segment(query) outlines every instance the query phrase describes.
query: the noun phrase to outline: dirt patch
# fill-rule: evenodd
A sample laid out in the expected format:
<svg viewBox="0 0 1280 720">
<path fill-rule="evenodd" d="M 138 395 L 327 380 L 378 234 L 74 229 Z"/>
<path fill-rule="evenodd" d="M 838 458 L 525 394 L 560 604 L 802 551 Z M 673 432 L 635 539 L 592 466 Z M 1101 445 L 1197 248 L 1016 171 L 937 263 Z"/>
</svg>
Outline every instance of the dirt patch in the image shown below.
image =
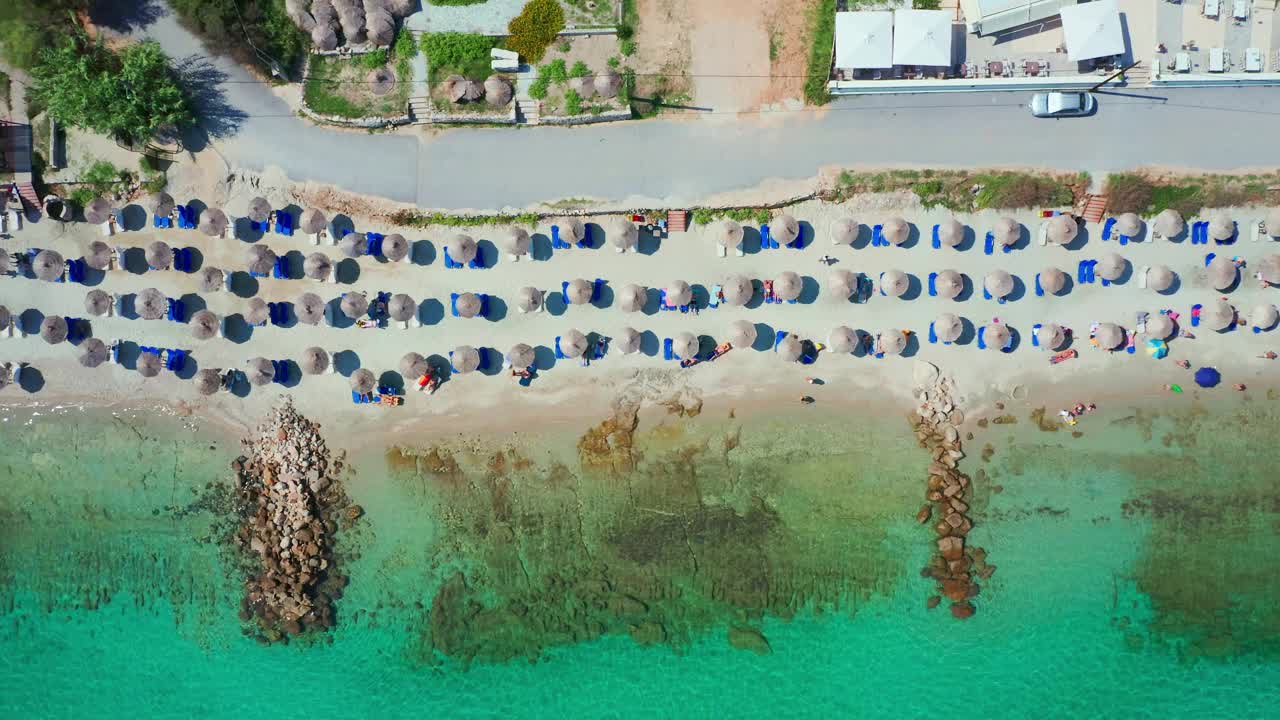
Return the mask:
<svg viewBox="0 0 1280 720">
<path fill-rule="evenodd" d="M 692 24 L 688 7 L 699 0 L 636 0 L 637 24 L 634 36 L 637 50 L 630 62 L 637 75 L 635 95 L 639 97 L 675 97 L 687 95 L 692 87 L 687 75 L 690 71 L 690 28 Z"/>
<path fill-rule="evenodd" d="M 723 0 L 703 0 L 691 3 L 691 19 L 693 26 L 691 71 L 693 75 L 694 99 L 699 106 L 708 107 L 717 112 L 737 112 L 755 109 L 761 97 L 769 87 L 769 34 L 762 6 L 754 3 L 745 4 Z"/>
<path fill-rule="evenodd" d="M 810 49 L 810 37 L 812 28 L 808 21 L 814 6 L 819 0 L 768 0 L 760 5 L 764 14 L 769 35 L 770 69 L 771 76 L 768 88 L 760 99 L 761 104 L 770 104 L 802 99 Z"/>
</svg>

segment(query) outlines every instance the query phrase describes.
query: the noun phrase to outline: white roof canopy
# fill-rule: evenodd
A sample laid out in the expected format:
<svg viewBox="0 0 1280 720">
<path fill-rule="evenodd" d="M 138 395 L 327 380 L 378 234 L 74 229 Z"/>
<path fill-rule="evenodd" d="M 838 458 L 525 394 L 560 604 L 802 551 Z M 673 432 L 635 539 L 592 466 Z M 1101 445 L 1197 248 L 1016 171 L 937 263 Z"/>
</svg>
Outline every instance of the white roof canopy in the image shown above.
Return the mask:
<svg viewBox="0 0 1280 720">
<path fill-rule="evenodd" d="M 868 11 L 864 12 L 837 12 L 835 17 L 836 49 L 835 68 L 874 69 L 891 68 L 893 64 L 893 14 L 888 11 Z"/>
<path fill-rule="evenodd" d="M 952 11 L 932 10 L 895 10 L 895 25 L 892 59 L 895 65 L 948 66 L 952 65 Z"/>
<path fill-rule="evenodd" d="M 1062 8 L 1060 12 L 1068 56 L 1071 61 L 1082 61 L 1097 58 L 1120 55 L 1125 52 L 1125 44 L 1116 0 L 1098 0 Z"/>
</svg>

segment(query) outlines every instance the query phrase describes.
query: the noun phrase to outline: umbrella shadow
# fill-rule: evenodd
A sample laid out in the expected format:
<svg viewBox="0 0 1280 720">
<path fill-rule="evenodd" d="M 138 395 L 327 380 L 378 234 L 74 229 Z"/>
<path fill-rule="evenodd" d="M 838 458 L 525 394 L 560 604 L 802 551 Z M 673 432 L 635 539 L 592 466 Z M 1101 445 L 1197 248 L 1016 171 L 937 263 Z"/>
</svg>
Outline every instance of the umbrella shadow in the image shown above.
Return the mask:
<svg viewBox="0 0 1280 720">
<path fill-rule="evenodd" d="M 1078 230 L 1076 235 L 1071 242 L 1061 246 L 1068 251 L 1078 251 L 1083 249 L 1088 243 L 1090 234 L 1088 230 L 1085 226 L 1083 220 L 1078 220 L 1077 223 Z"/>
<path fill-rule="evenodd" d="M 856 358 L 863 358 L 867 356 L 869 344 L 873 339 L 870 333 L 861 329 L 854 329 L 854 335 L 856 339 L 853 350 L 849 353 Z"/>
<path fill-rule="evenodd" d="M 638 232 L 635 250 L 638 254 L 647 256 L 655 254 L 660 251 L 663 241 L 661 233 L 647 232 L 641 227 Z"/>
<path fill-rule="evenodd" d="M 440 379 L 440 384 L 442 385 L 452 380 L 453 372 L 450 359 L 446 356 L 438 354 L 432 354 L 427 356 L 426 360 L 434 376 Z"/>
<path fill-rule="evenodd" d="M 353 219 L 349 216 L 342 213 L 338 213 L 333 216 L 328 224 L 328 229 L 330 237 L 339 240 L 344 237 L 347 233 L 356 231 Z"/>
<path fill-rule="evenodd" d="M 245 217 L 236 217 L 232 224 L 234 237 L 246 243 L 255 243 L 261 240 L 265 237 L 265 230 L 261 229 L 255 229 L 249 218 Z"/>
<path fill-rule="evenodd" d="M 122 341 L 120 345 L 118 356 L 119 364 L 126 369 L 131 370 L 136 370 L 136 362 L 141 353 L 138 343 L 134 341 Z"/>
<path fill-rule="evenodd" d="M 256 296 L 260 289 L 260 284 L 258 280 L 247 272 L 238 270 L 229 272 L 228 290 L 234 295 L 241 298 L 250 298 Z"/>
<path fill-rule="evenodd" d="M 193 313 L 207 309 L 207 303 L 204 298 L 195 293 L 186 293 L 179 297 L 179 301 L 183 304 L 185 316 L 189 319 Z"/>
<path fill-rule="evenodd" d="M 808 275 L 801 276 L 802 287 L 800 295 L 798 297 L 798 303 L 805 305 L 813 304 L 818 298 L 820 294 L 820 286 L 818 281 L 813 277 Z"/>
<path fill-rule="evenodd" d="M 871 228 L 864 224 L 858 223 L 857 230 L 850 247 L 855 250 L 861 250 L 869 247 L 872 232 Z"/>
<path fill-rule="evenodd" d="M 41 324 L 46 316 L 41 310 L 31 308 L 24 311 L 18 315 L 18 325 L 21 330 L 29 335 L 33 336 L 38 335 Z"/>
<path fill-rule="evenodd" d="M 106 277 L 106 272 L 102 270 L 98 270 L 90 267 L 85 267 L 84 272 L 84 278 L 80 283 L 87 287 L 95 287 L 102 284 Z"/>
<path fill-rule="evenodd" d="M 252 386 L 248 381 L 246 376 L 242 371 L 236 370 L 229 388 L 230 392 L 237 397 L 242 398 L 247 398 L 252 391 Z"/>
<path fill-rule="evenodd" d="M 548 370 L 554 367 L 556 363 L 555 355 L 552 348 L 542 345 L 538 345 L 534 347 L 534 366 L 537 371 Z"/>
<path fill-rule="evenodd" d="M 425 326 L 436 325 L 442 321 L 445 313 L 443 305 L 440 301 L 433 298 L 430 298 L 420 301 L 417 312 L 419 321 Z"/>
<path fill-rule="evenodd" d="M 907 335 L 906 344 L 900 355 L 905 358 L 913 357 L 917 355 L 920 349 L 920 345 L 918 333 L 912 332 Z"/>
<path fill-rule="evenodd" d="M 353 319 L 349 318 L 341 309 L 342 298 L 339 296 L 330 300 L 327 304 L 325 314 L 330 326 L 339 329 L 344 329 L 352 327 L 355 323 Z"/>
<path fill-rule="evenodd" d="M 961 331 L 959 335 L 953 344 L 962 346 L 972 344 L 976 338 L 976 328 L 973 322 L 964 317 L 960 317 Z"/>
<path fill-rule="evenodd" d="M 148 215 L 147 211 L 139 205 L 135 204 L 130 204 L 119 209 L 117 220 L 122 231 L 139 231 L 143 230 L 147 227 Z"/>
<path fill-rule="evenodd" d="M 1010 337 L 1008 344 L 1000 351 L 1006 353 L 1011 353 L 1017 350 L 1021 343 L 1021 336 L 1019 331 L 1015 328 L 1009 325 Z"/>
<path fill-rule="evenodd" d="M 189 348 L 180 368 L 176 371 L 174 371 L 174 375 L 179 378 L 185 380 L 191 380 L 195 375 L 199 368 L 198 362 L 191 354 Z"/>
<path fill-rule="evenodd" d="M 36 393 L 43 389 L 45 385 L 45 380 L 41 371 L 33 366 L 29 365 L 24 365 L 21 370 L 18 386 L 24 391 L 28 393 Z"/>
<path fill-rule="evenodd" d="M 202 199 L 192 197 L 188 199 L 186 206 L 191 212 L 198 225 L 199 221 L 207 210 L 209 206 Z"/>
<path fill-rule="evenodd" d="M 476 248 L 476 261 L 481 269 L 488 269 L 493 267 L 497 264 L 499 252 L 496 246 L 490 240 L 478 240 Z"/>
<path fill-rule="evenodd" d="M 529 257 L 535 261 L 546 261 L 551 259 L 554 254 L 550 239 L 547 235 L 540 233 L 533 233 L 530 237 Z"/>
<path fill-rule="evenodd" d="M 751 347 L 755 350 L 763 352 L 773 351 L 776 330 L 770 325 L 763 323 L 755 323 L 756 338 Z"/>
<path fill-rule="evenodd" d="M 185 247 L 184 249 L 189 255 L 191 261 L 189 269 L 184 272 L 188 274 L 193 274 L 198 272 L 204 267 L 204 254 L 200 249 L 193 247 Z"/>
<path fill-rule="evenodd" d="M 544 308 L 547 313 L 554 316 L 562 316 L 566 311 L 568 307 L 560 290 L 548 290 L 544 295 Z"/>
<path fill-rule="evenodd" d="M 969 300 L 973 295 L 975 291 L 974 281 L 966 273 L 959 273 L 962 288 L 959 293 L 955 296 L 954 301 L 959 302 L 964 302 Z"/>
<path fill-rule="evenodd" d="M 592 299 L 591 305 L 599 309 L 606 309 L 612 306 L 615 300 L 615 292 L 606 280 L 601 286 L 597 296 Z"/>
<path fill-rule="evenodd" d="M 653 331 L 645 330 L 640 333 L 640 342 L 638 352 L 646 356 L 655 357 L 658 355 L 660 346 L 659 340 L 657 336 Z"/>
<path fill-rule="evenodd" d="M 907 223 L 908 229 L 907 239 L 898 247 L 902 249 L 908 249 L 916 247 L 920 241 L 920 231 L 918 227 L 915 223 Z"/>
<path fill-rule="evenodd" d="M 285 375 L 284 380 L 281 384 L 285 387 L 290 388 L 297 387 L 301 382 L 303 375 L 300 367 L 293 359 L 285 359 L 283 362 L 285 366 Z"/>
<path fill-rule="evenodd" d="M 690 304 L 692 308 L 699 310 L 705 309 L 709 306 L 710 296 L 709 290 L 703 285 L 698 283 L 690 284 L 691 294 Z"/>
<path fill-rule="evenodd" d="M 81 318 L 66 317 L 68 332 L 66 342 L 74 346 L 78 346 L 84 340 L 92 336 L 92 326 L 89 320 Z"/>
<path fill-rule="evenodd" d="M 604 228 L 595 222 L 584 223 L 584 248 L 597 250 L 603 248 L 606 242 L 607 234 Z"/>
<path fill-rule="evenodd" d="M 292 280 L 302 279 L 304 277 L 303 268 L 305 261 L 305 256 L 300 250 L 289 250 L 284 254 L 286 274 L 286 278 Z"/>
<path fill-rule="evenodd" d="M 1135 270 L 1132 262 L 1126 258 L 1123 271 L 1117 279 L 1110 282 L 1114 285 L 1124 285 L 1132 278 Z M 1239 282 L 1239 273 L 1237 273 L 1236 284 Z"/>
<path fill-rule="evenodd" d="M 290 328 L 297 326 L 299 323 L 293 301 L 281 301 L 276 304 L 283 308 L 283 319 L 279 322 L 272 323 L 277 327 Z"/>
<path fill-rule="evenodd" d="M 406 385 L 405 379 L 401 373 L 395 370 L 389 370 L 381 373 L 377 379 L 377 385 L 390 388 L 395 392 L 392 394 L 403 395 Z"/>
<path fill-rule="evenodd" d="M 764 304 L 764 298 L 763 281 L 754 278 L 750 280 L 752 288 L 752 295 L 742 307 L 749 309 L 756 309 L 760 307 Z"/>
<path fill-rule="evenodd" d="M 658 313 L 660 309 L 660 291 L 656 288 L 646 288 L 646 297 L 644 305 L 641 307 L 640 312 L 645 315 L 653 315 Z"/>
<path fill-rule="evenodd" d="M 811 246 L 816 242 L 816 231 L 810 222 L 802 220 L 798 221 L 799 229 L 798 237 L 794 242 L 793 249 L 801 250 Z"/>
<path fill-rule="evenodd" d="M 224 338 L 235 344 L 243 344 L 247 342 L 252 338 L 253 332 L 253 326 L 246 321 L 242 314 L 238 313 L 234 313 L 225 317 L 222 322 Z"/>
<path fill-rule="evenodd" d="M 977 241 L 977 232 L 972 226 L 964 225 L 961 240 L 953 249 L 958 252 L 963 252 L 967 251 L 976 245 Z"/>
<path fill-rule="evenodd" d="M 1026 291 L 1026 285 L 1019 276 L 1011 274 L 1013 285 L 1013 289 L 1003 298 L 1007 302 L 1015 302 L 1025 297 Z"/>
<path fill-rule="evenodd" d="M 430 265 L 435 262 L 436 256 L 436 252 L 433 244 L 428 240 L 420 240 L 410 243 L 409 257 L 411 264 L 422 265 Z"/>
<path fill-rule="evenodd" d="M 349 377 L 353 372 L 361 367 L 360 358 L 355 351 L 347 349 L 334 352 L 331 357 L 331 362 L 336 372 L 344 377 Z"/>
<path fill-rule="evenodd" d="M 495 295 L 490 295 L 487 302 L 487 311 L 483 318 L 491 322 L 497 322 L 503 320 L 507 317 L 509 310 L 507 303 L 501 298 Z"/>
<path fill-rule="evenodd" d="M 919 298 L 922 292 L 922 284 L 919 278 L 914 274 L 910 273 L 906 273 L 908 284 L 908 289 L 898 298 L 904 301 L 911 301 Z"/>
<path fill-rule="evenodd" d="M 743 238 L 739 246 L 744 254 L 756 254 L 762 252 L 762 240 L 758 228 L 743 226 Z"/>
<path fill-rule="evenodd" d="M 1160 291 L 1157 294 L 1164 296 L 1171 296 L 1177 293 L 1181 286 L 1181 278 L 1175 271 L 1171 284 L 1166 290 Z"/>
<path fill-rule="evenodd" d="M 145 249 L 138 247 L 125 248 L 122 266 L 125 271 L 131 274 L 140 275 L 149 271 L 145 256 Z"/>
<path fill-rule="evenodd" d="M 480 357 L 480 366 L 477 370 L 485 376 L 494 376 L 500 374 L 503 369 L 504 355 L 492 347 L 478 347 L 477 351 Z"/>
<path fill-rule="evenodd" d="M 349 258 L 345 258 L 335 264 L 333 270 L 334 274 L 339 284 L 353 284 L 357 282 L 361 275 L 361 267 L 355 259 Z"/>
</svg>

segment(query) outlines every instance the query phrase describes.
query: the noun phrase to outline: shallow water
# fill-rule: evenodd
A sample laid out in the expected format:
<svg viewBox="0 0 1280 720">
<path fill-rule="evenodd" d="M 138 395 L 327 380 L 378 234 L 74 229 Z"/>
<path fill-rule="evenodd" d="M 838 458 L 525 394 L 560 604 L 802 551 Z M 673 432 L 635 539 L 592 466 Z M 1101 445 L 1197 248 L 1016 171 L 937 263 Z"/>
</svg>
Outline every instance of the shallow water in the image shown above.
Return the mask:
<svg viewBox="0 0 1280 720">
<path fill-rule="evenodd" d="M 897 417 L 870 424 L 816 416 L 804 422 L 674 417 L 568 451 L 533 453 L 523 444 L 442 448 L 359 455 L 346 492 L 367 511 L 356 531 L 339 540 L 351 579 L 332 637 L 266 648 L 243 636 L 237 615 L 239 584 L 217 540 L 226 518 L 221 489 L 236 443 L 187 430 L 174 418 L 155 422 L 68 413 L 13 420 L 0 457 L 0 717 L 261 717 L 299 709 L 357 716 L 580 717 L 918 717 L 951 709 L 976 717 L 1265 717 L 1280 698 L 1280 583 L 1275 574 L 1280 503 L 1268 466 L 1277 414 L 1263 401 L 1212 409 L 1188 400 L 1177 412 L 1107 412 L 1084 419 L 1081 437 L 1038 431 L 1019 410 L 1019 423 L 979 430 L 963 469 L 975 474 L 974 541 L 998 569 L 975 600 L 978 614 L 963 623 L 924 605 L 934 586 L 917 572 L 928 559 L 933 532 L 915 523 L 928 458 Z M 467 597 L 482 610 L 447 643 L 432 629 L 433 600 L 454 572 L 466 579 Z M 584 587 L 601 578 L 643 602 L 622 611 L 594 606 Z M 734 648 L 725 640 L 729 624 L 759 627 L 773 651 L 765 656 Z M 665 637 L 646 647 L 630 637 L 644 623 L 661 624 Z M 976 451 L 990 443 L 989 463 Z"/>
</svg>

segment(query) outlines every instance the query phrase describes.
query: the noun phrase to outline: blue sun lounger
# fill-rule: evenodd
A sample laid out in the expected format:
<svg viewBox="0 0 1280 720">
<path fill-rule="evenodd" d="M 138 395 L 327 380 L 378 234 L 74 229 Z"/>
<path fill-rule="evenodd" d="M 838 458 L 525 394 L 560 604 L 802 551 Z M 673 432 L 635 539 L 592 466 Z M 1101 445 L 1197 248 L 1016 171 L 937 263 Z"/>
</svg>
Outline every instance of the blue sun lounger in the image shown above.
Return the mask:
<svg viewBox="0 0 1280 720">
<path fill-rule="evenodd" d="M 985 325 L 978 328 L 976 337 L 978 349 L 985 350 L 987 346 L 986 345 L 984 333 L 985 333 Z"/>
<path fill-rule="evenodd" d="M 450 293 L 450 312 L 453 317 L 460 317 L 456 304 L 459 297 L 459 293 Z"/>
<path fill-rule="evenodd" d="M 1113 229 L 1116 223 L 1116 218 L 1106 218 L 1101 235 L 1101 241 L 1108 241 L 1112 238 Z"/>
<path fill-rule="evenodd" d="M 1197 221 L 1192 228 L 1192 244 L 1208 244 L 1208 236 L 1207 229 L 1209 224 L 1208 221 Z"/>
<path fill-rule="evenodd" d="M 579 248 L 590 248 L 590 227 L 583 223 L 583 237 L 576 243 Z"/>
<path fill-rule="evenodd" d="M 372 402 L 372 398 L 370 394 L 360 393 L 354 389 L 351 391 L 353 404 L 366 404 Z"/>
<path fill-rule="evenodd" d="M 366 246 L 365 250 L 367 255 L 372 256 L 378 256 L 382 255 L 382 244 L 384 237 L 382 234 L 373 232 L 366 232 Z"/>
<path fill-rule="evenodd" d="M 935 329 L 934 321 L 931 321 L 929 325 L 928 336 L 928 340 L 930 344 L 936 344 L 938 340 Z"/>
<path fill-rule="evenodd" d="M 443 251 L 444 264 L 447 269 L 459 269 L 463 267 L 462 263 L 457 262 L 452 259 L 450 255 L 447 246 Z"/>
<path fill-rule="evenodd" d="M 660 311 L 674 311 L 678 308 L 673 305 L 669 305 L 667 302 L 667 294 L 665 289 L 659 289 L 659 307 Z"/>
<path fill-rule="evenodd" d="M 940 224 L 935 224 L 932 228 L 932 249 L 940 249 L 941 247 L 940 239 L 939 234 L 940 228 Z"/>
<path fill-rule="evenodd" d="M 772 238 L 770 229 L 767 224 L 760 225 L 761 249 L 773 249 L 777 247 L 777 243 Z"/>
<path fill-rule="evenodd" d="M 168 349 L 163 351 L 162 355 L 166 369 L 175 372 L 181 371 L 185 364 L 185 359 L 187 355 L 187 351 L 176 349 Z"/>
<path fill-rule="evenodd" d="M 888 246 L 888 243 L 883 236 L 883 224 L 877 224 L 872 227 L 871 247 Z"/>
<path fill-rule="evenodd" d="M 467 267 L 471 269 L 483 269 L 483 257 L 480 249 L 477 247 L 476 256 L 467 263 Z"/>
<path fill-rule="evenodd" d="M 168 216 L 153 215 L 153 226 L 158 229 L 168 229 L 172 228 L 173 224 L 172 218 Z"/>
<path fill-rule="evenodd" d="M 938 273 L 934 272 L 931 272 L 928 277 L 928 295 L 932 297 L 937 296 L 936 285 L 936 280 Z"/>
<path fill-rule="evenodd" d="M 775 334 L 775 341 L 772 349 L 776 352 L 779 344 L 786 336 L 789 332 L 782 330 L 778 330 Z"/>
<path fill-rule="evenodd" d="M 673 350 L 673 338 L 665 338 L 663 341 L 663 359 L 668 361 L 677 360 Z"/>
<path fill-rule="evenodd" d="M 984 255 L 992 255 L 994 251 L 994 234 L 990 231 L 986 233 L 984 240 Z"/>
<path fill-rule="evenodd" d="M 567 359 L 561 348 L 561 336 L 556 336 L 554 340 L 554 345 L 553 349 L 555 358 L 560 359 Z"/>
<path fill-rule="evenodd" d="M 283 302 L 268 302 L 269 316 L 270 323 L 274 325 L 281 326 L 285 324 L 288 316 L 287 303 Z"/>
<path fill-rule="evenodd" d="M 551 241 L 553 249 L 570 249 L 573 245 L 561 239 L 559 225 L 551 225 Z"/>
<path fill-rule="evenodd" d="M 173 248 L 173 269 L 180 272 L 192 272 L 192 256 L 190 248 Z"/>
<path fill-rule="evenodd" d="M 67 261 L 67 279 L 73 283 L 83 283 L 85 280 L 87 265 L 82 259 L 72 259 Z"/>
<path fill-rule="evenodd" d="M 185 322 L 185 310 L 184 303 L 180 300 L 172 298 L 168 298 L 168 303 L 167 316 L 169 320 L 177 322 Z"/>
<path fill-rule="evenodd" d="M 292 236 L 294 228 L 293 225 L 293 217 L 291 213 L 285 210 L 278 210 L 276 213 L 276 225 L 275 230 L 277 234 L 285 236 Z"/>
<path fill-rule="evenodd" d="M 1038 339 L 1038 331 L 1043 325 L 1039 323 L 1037 323 L 1032 326 L 1031 340 L 1034 347 L 1041 347 Z"/>
<path fill-rule="evenodd" d="M 272 270 L 272 277 L 279 279 L 288 279 L 288 264 L 286 256 L 278 256 L 275 261 Z"/>
<path fill-rule="evenodd" d="M 288 370 L 286 361 L 276 360 L 272 360 L 273 372 L 272 382 L 274 383 L 285 384 L 287 380 Z"/>
<path fill-rule="evenodd" d="M 189 206 L 181 205 L 176 205 L 175 209 L 177 217 L 177 227 L 180 229 L 196 229 L 195 214 Z"/>
<path fill-rule="evenodd" d="M 1204 259 L 1204 263 L 1205 267 L 1208 267 L 1216 257 L 1216 253 L 1211 253 L 1206 254 Z"/>
</svg>

